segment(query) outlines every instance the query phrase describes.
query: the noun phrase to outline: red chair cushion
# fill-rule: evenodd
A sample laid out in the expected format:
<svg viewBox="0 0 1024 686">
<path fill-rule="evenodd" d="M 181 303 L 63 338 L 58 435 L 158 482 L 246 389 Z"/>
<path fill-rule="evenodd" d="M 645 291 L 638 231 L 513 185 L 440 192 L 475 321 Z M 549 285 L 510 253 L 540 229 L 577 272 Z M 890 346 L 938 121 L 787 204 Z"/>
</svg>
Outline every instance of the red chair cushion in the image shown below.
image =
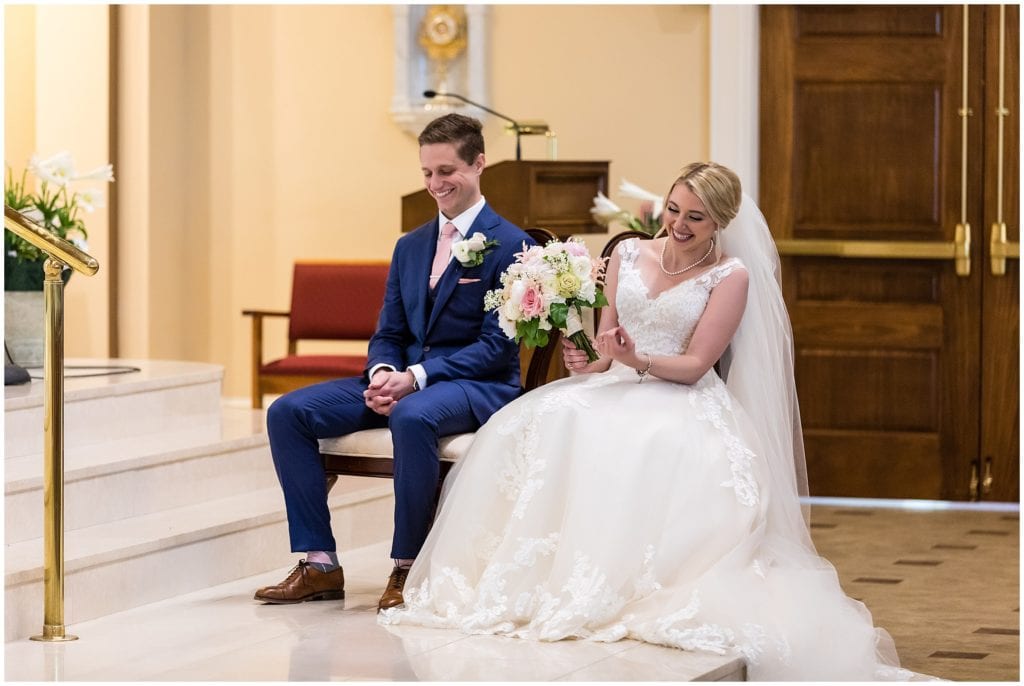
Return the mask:
<svg viewBox="0 0 1024 686">
<path fill-rule="evenodd" d="M 361 355 L 295 355 L 271 362 L 260 368 L 261 375 L 298 375 L 344 377 L 361 375 L 365 368 L 368 357 Z"/>
<path fill-rule="evenodd" d="M 313 339 L 322 340 L 368 340 L 375 331 L 384 296 L 389 265 L 385 263 L 296 263 L 294 267 L 289 325 L 289 340 Z"/>
</svg>

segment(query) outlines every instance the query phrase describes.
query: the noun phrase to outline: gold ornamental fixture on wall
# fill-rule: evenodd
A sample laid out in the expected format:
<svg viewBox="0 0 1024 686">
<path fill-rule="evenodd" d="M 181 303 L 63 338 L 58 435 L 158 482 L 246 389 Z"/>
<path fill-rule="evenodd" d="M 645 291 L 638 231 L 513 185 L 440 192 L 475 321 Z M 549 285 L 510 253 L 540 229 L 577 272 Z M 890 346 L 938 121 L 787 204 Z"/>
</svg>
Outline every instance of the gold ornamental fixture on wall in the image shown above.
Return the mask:
<svg viewBox="0 0 1024 686">
<path fill-rule="evenodd" d="M 448 65 L 465 51 L 467 44 L 467 22 L 464 8 L 454 5 L 435 5 L 428 8 L 419 26 L 418 41 L 434 67 L 436 90 L 443 92 L 448 90 Z"/>
</svg>

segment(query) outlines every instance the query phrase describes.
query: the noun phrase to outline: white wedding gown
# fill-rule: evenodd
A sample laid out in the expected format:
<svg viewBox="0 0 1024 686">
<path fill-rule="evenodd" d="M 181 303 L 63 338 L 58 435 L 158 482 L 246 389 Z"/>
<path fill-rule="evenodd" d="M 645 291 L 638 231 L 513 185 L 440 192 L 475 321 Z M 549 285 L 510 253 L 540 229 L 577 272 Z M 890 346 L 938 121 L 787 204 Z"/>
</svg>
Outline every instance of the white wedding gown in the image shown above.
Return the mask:
<svg viewBox="0 0 1024 686">
<path fill-rule="evenodd" d="M 478 432 L 469 454 L 453 471 L 438 519 L 405 584 L 405 605 L 380 614 L 382 624 L 412 624 L 549 641 L 571 638 L 610 641 L 628 638 L 685 649 L 744 656 L 751 680 L 860 680 L 909 678 L 913 673 L 900 669 L 889 634 L 874 627 L 865 606 L 844 595 L 832 566 L 817 555 L 801 522 L 802 536 L 779 537 L 766 515 L 772 497 L 747 417 L 713 369 L 692 386 L 649 377 L 640 384 L 635 370 L 615 363 L 608 372 L 557 380 L 521 397 L 495 414 Z M 633 337 L 639 351 L 661 356 L 684 351 L 716 283 L 743 264 L 733 257 L 651 299 L 635 265 L 637 244 L 623 242 L 616 303 L 620 323 Z"/>
</svg>

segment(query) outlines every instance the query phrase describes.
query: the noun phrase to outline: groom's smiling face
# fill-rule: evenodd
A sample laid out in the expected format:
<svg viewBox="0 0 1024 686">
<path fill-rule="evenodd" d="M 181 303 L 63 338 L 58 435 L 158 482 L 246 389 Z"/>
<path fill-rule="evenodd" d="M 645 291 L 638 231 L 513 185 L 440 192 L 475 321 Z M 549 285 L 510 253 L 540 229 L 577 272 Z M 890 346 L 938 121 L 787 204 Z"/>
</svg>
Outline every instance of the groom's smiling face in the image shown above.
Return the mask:
<svg viewBox="0 0 1024 686">
<path fill-rule="evenodd" d="M 484 164 L 484 154 L 479 154 L 472 164 L 468 163 L 459 156 L 455 145 L 451 143 L 436 143 L 420 146 L 420 157 L 425 186 L 437 203 L 439 209 L 447 218 L 454 218 L 474 204 L 480 197 L 480 177 Z"/>
</svg>

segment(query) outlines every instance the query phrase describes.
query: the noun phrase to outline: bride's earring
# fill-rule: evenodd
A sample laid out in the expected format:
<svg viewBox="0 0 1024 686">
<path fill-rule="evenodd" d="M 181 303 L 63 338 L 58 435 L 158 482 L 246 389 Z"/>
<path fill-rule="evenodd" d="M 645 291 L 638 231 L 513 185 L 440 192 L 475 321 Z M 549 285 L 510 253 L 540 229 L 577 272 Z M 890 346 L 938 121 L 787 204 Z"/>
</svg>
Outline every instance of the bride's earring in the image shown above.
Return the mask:
<svg viewBox="0 0 1024 686">
<path fill-rule="evenodd" d="M 717 226 L 713 237 L 714 253 L 714 262 L 716 263 L 720 260 L 721 256 L 721 237 L 720 230 Z"/>
</svg>

